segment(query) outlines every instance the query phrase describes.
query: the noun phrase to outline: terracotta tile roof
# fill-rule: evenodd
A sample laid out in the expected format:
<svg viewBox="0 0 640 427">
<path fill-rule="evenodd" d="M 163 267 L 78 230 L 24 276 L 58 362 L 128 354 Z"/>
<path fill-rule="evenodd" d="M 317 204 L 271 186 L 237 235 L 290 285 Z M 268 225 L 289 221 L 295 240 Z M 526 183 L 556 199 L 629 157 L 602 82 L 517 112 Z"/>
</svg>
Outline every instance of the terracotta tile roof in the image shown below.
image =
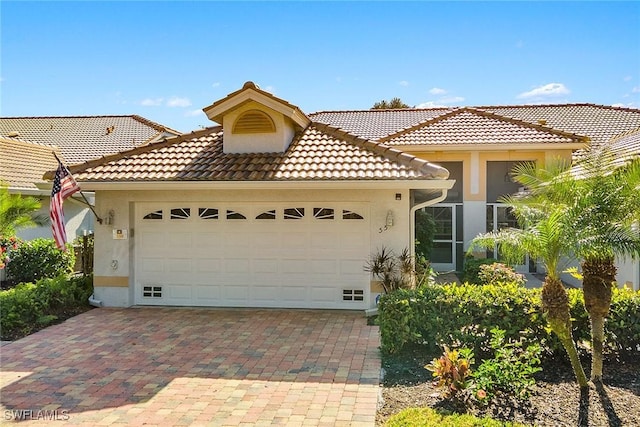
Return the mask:
<svg viewBox="0 0 640 427">
<path fill-rule="evenodd" d="M 0 118 L 0 136 L 16 136 L 21 139 L 43 144 L 57 145 L 68 163 L 73 164 L 79 163 L 132 148 L 171 135 L 179 135 L 179 132 L 148 120 L 136 115 L 128 116 L 87 116 L 65 117 L 6 117 Z"/>
<path fill-rule="evenodd" d="M 223 153 L 223 133 L 221 127 L 211 128 L 141 147 L 71 168 L 78 181 L 221 181 L 362 180 L 429 179 L 445 179 L 449 176 L 446 170 L 421 159 L 386 146 L 361 139 L 322 124 L 316 124 L 297 134 L 286 153 L 263 153 L 237 154 Z"/>
<path fill-rule="evenodd" d="M 402 129 L 406 129 L 439 116 L 450 112 L 454 110 L 453 108 L 435 108 L 431 109 L 408 109 L 386 110 L 340 111 L 327 111 L 314 113 L 308 115 L 313 121 L 327 124 L 366 139 L 375 140 L 397 132 Z"/>
<path fill-rule="evenodd" d="M 613 137 L 623 132 L 640 127 L 640 109 L 623 108 L 591 104 L 552 104 L 547 105 L 483 106 L 470 108 L 481 110 L 537 125 L 543 125 L 554 130 L 589 137 L 593 144 L 599 145 L 608 141 Z M 367 110 L 355 111 L 332 111 L 309 114 L 309 117 L 313 120 L 341 128 L 358 136 L 371 139 L 380 139 L 408 128 L 414 128 L 419 124 L 456 110 L 456 108 L 436 108 L 430 109 Z"/>
<path fill-rule="evenodd" d="M 519 120 L 511 119 L 484 111 L 471 108 L 460 108 L 409 128 L 379 139 L 379 141 L 392 146 L 399 145 L 467 145 L 504 144 L 575 143 L 586 144 L 586 138 L 580 136 L 558 131 Z"/>
<path fill-rule="evenodd" d="M 604 145 L 613 153 L 620 163 L 624 163 L 632 158 L 640 157 L 640 128 L 636 129 L 613 138 L 608 144 Z"/>
<path fill-rule="evenodd" d="M 33 143 L 16 138 L 0 137 L 0 176 L 0 181 L 8 182 L 10 189 L 19 191 L 24 190 L 38 190 L 36 183 L 44 182 L 43 177 L 44 171 L 51 170 L 57 168 L 57 161 L 51 152 L 55 152 L 60 157 L 61 155 L 57 147 L 41 144 Z"/>
<path fill-rule="evenodd" d="M 544 122 L 548 127 L 589 137 L 594 145 L 598 145 L 606 142 L 618 134 L 640 127 L 640 109 L 633 109 L 591 104 L 554 104 L 550 105 L 495 106 L 476 107 L 481 109 L 532 123 Z"/>
</svg>

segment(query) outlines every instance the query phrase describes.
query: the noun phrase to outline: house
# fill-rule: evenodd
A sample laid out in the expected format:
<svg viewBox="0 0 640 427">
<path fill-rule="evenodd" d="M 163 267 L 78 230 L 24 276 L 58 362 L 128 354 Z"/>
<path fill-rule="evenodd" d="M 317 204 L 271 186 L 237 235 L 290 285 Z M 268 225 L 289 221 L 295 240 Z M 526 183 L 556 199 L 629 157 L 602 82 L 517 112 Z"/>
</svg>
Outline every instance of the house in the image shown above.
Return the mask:
<svg viewBox="0 0 640 427">
<path fill-rule="evenodd" d="M 8 183 L 10 192 L 33 196 L 41 200 L 42 207 L 39 213 L 47 218 L 51 188 L 41 179 L 45 172 L 58 167 L 53 152 L 67 164 L 83 163 L 90 160 L 162 139 L 162 138 L 181 134 L 176 131 L 136 115 L 124 116 L 28 117 L 0 117 L 0 180 Z M 94 226 L 94 218 L 80 195 L 76 194 L 64 204 L 67 235 L 71 239 L 93 230 Z M 51 238 L 50 225 L 19 230 L 18 237 L 29 240 L 39 237 Z M 87 196 L 92 203 L 94 197 L 88 192 Z"/>
<path fill-rule="evenodd" d="M 584 104 L 320 112 L 307 115 L 297 107 L 247 82 L 243 87 L 203 109 L 216 126 L 146 144 L 71 167 L 72 173 L 85 189 L 95 191 L 98 214 L 112 213 L 112 223 L 96 227 L 94 278 L 95 298 L 107 306 L 160 305 L 365 309 L 373 307 L 380 291 L 362 269 L 369 256 L 384 247 L 398 251 L 413 247 L 416 209 L 425 209 L 433 215 L 438 226 L 432 260 L 439 269 L 460 269 L 470 240 L 480 232 L 514 224 L 507 208 L 499 203 L 500 196 L 520 190 L 509 175 L 513 164 L 524 161 L 543 162 L 556 157 L 568 158 L 594 144 L 608 144 L 615 137 L 640 127 L 640 110 Z M 521 269 L 536 268 L 533 261 Z"/>
</svg>

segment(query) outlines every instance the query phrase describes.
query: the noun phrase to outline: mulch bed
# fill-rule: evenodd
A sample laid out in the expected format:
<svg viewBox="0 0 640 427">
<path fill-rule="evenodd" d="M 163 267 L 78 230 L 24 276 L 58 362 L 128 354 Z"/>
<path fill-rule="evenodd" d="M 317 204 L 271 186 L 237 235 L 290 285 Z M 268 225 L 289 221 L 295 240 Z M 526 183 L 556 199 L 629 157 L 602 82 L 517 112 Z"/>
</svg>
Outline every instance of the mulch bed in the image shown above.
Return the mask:
<svg viewBox="0 0 640 427">
<path fill-rule="evenodd" d="M 455 412 L 467 412 L 482 416 L 487 415 L 500 420 L 513 421 L 535 426 L 590 426 L 640 426 L 640 358 L 637 354 L 623 359 L 610 359 L 605 361 L 603 385 L 590 385 L 588 392 L 581 394 L 573 375 L 568 359 L 544 362 L 543 371 L 536 375 L 536 391 L 528 402 L 522 403 L 505 399 L 482 408 L 474 406 L 466 409 L 461 405 L 441 397 L 439 388 L 433 387 L 431 373 L 423 367 L 438 355 L 428 354 L 423 350 L 414 349 L 392 358 L 386 358 L 383 363 L 385 375 L 382 393 L 384 401 L 377 414 L 376 425 L 381 426 L 392 415 L 408 407 L 429 407 Z M 582 362 L 586 370 L 590 367 L 590 360 L 584 358 Z"/>
</svg>

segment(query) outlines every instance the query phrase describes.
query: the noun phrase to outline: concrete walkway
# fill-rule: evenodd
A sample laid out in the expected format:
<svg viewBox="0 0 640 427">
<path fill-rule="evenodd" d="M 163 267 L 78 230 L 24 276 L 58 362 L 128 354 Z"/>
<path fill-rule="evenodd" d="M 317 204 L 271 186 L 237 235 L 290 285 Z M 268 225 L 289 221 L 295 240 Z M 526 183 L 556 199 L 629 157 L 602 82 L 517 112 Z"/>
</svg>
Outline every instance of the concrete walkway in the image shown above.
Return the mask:
<svg viewBox="0 0 640 427">
<path fill-rule="evenodd" d="M 43 421 L 56 425 L 114 426 L 121 425 L 173 426 L 184 425 L 238 426 L 374 426 L 380 379 L 379 336 L 377 327 L 368 326 L 362 313 L 333 311 L 291 310 L 235 310 L 156 308 L 102 309 L 95 309 L 22 339 L 1 347 L 0 398 L 2 413 L 1 424 L 22 417 L 21 425 L 44 425 Z"/>
</svg>

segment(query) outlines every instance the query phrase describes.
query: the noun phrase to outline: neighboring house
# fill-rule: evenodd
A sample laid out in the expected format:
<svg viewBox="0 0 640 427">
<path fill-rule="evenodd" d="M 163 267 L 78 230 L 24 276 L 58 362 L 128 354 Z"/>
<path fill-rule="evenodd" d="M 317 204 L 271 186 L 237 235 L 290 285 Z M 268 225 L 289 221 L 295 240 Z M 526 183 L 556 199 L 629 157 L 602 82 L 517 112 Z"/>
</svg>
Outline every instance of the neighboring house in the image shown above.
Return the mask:
<svg viewBox="0 0 640 427">
<path fill-rule="evenodd" d="M 501 196 L 519 191 L 518 185 L 511 180 L 510 173 L 514 164 L 524 161 L 541 162 L 554 157 L 570 159 L 582 149 L 613 143 L 620 156 L 640 155 L 638 131 L 640 127 L 640 110 L 588 104 L 560 104 L 556 105 L 492 106 L 469 108 L 448 108 L 401 110 L 333 111 L 310 114 L 312 120 L 339 127 L 352 134 L 389 145 L 446 167 L 457 182 L 442 203 L 426 208 L 435 218 L 437 229 L 431 260 L 438 270 L 462 270 L 463 258 L 471 240 L 479 233 L 516 225 L 516 221 L 505 206 L 498 202 Z M 640 282 L 639 263 L 620 260 L 618 281 L 638 288 Z M 519 267 L 522 272 L 535 271 L 536 265 L 530 259 L 527 264 Z"/>
<path fill-rule="evenodd" d="M 514 164 L 522 161 L 543 162 L 556 157 L 568 158 L 593 144 L 606 144 L 616 136 L 640 127 L 640 110 L 584 104 L 560 105 L 321 112 L 307 115 L 297 108 L 248 82 L 241 89 L 203 109 L 209 118 L 220 125 L 136 147 L 70 168 L 84 189 L 95 191 L 98 213 L 113 212 L 113 224 L 96 227 L 94 296 L 107 306 L 164 305 L 365 309 L 373 307 L 380 289 L 374 286 L 363 267 L 370 255 L 385 247 L 398 251 L 413 247 L 416 209 L 426 209 L 436 218 L 437 232 L 432 260 L 438 269 L 461 270 L 465 251 L 477 233 L 516 224 L 506 207 L 499 203 L 500 196 L 520 191 L 509 175 Z M 535 268 L 534 261 L 520 268 Z"/>
<path fill-rule="evenodd" d="M 41 214 L 48 216 L 50 192 L 51 185 L 44 182 L 42 178 L 45 172 L 58 166 L 53 151 L 68 165 L 79 163 L 159 140 L 165 137 L 179 135 L 180 133 L 136 115 L 123 116 L 34 117 L 0 117 L 0 180 L 9 182 L 9 192 L 35 196 L 41 199 L 42 205 Z M 64 204 L 67 235 L 70 240 L 76 237 L 92 231 L 94 227 L 94 218 L 81 196 L 77 193 Z M 39 237 L 51 238 L 50 226 L 20 229 L 17 236 L 28 240 Z M 93 193 L 86 193 L 88 200 L 93 203 Z"/>
</svg>

